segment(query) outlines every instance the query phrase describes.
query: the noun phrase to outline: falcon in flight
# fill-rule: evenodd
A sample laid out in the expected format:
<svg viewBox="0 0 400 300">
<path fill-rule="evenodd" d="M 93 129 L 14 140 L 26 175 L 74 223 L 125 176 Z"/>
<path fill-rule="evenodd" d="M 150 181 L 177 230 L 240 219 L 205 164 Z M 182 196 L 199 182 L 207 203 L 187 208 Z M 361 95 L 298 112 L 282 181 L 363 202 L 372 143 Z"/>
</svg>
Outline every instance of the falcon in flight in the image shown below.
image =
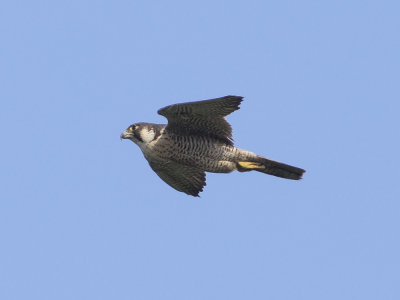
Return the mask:
<svg viewBox="0 0 400 300">
<path fill-rule="evenodd" d="M 235 147 L 233 143 L 231 125 L 225 120 L 226 116 L 238 109 L 243 97 L 235 96 L 228 96 L 214 99 L 176 104 L 162 108 L 157 112 L 168 119 L 168 124 L 136 123 L 129 126 L 121 135 L 120 139 L 129 139 L 139 146 L 153 171 L 164 181 L 176 190 L 196 197 L 206 184 L 206 172 L 221 173 L 228 173 L 234 171 L 245 172 L 253 170 L 279 177 L 295 180 L 300 179 L 306 170 L 268 159 L 251 152 Z"/>
</svg>

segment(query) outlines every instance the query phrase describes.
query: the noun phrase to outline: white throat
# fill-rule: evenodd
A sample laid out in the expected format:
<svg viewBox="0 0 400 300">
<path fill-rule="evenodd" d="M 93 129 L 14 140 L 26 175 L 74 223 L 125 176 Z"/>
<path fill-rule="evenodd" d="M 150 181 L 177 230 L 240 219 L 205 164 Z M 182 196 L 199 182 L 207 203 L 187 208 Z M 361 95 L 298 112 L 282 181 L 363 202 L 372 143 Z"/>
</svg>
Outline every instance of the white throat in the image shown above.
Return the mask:
<svg viewBox="0 0 400 300">
<path fill-rule="evenodd" d="M 152 129 L 144 128 L 140 130 L 140 135 L 143 141 L 147 144 L 153 141 L 155 136 L 155 131 Z"/>
</svg>

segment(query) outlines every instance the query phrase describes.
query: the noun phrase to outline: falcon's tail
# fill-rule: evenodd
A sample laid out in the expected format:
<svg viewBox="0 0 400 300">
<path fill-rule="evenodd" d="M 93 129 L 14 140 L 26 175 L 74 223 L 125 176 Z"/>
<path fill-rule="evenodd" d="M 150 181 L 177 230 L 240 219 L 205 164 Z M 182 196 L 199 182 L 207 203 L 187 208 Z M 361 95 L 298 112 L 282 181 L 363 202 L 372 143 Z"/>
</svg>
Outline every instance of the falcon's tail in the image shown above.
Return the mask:
<svg viewBox="0 0 400 300">
<path fill-rule="evenodd" d="M 284 178 L 288 179 L 297 180 L 301 179 L 303 174 L 306 170 L 292 166 L 282 163 L 267 159 L 258 155 L 257 158 L 250 161 L 241 161 L 237 162 L 237 167 L 238 171 L 243 172 L 249 171 L 253 170 L 268 174 L 275 176 Z"/>
</svg>

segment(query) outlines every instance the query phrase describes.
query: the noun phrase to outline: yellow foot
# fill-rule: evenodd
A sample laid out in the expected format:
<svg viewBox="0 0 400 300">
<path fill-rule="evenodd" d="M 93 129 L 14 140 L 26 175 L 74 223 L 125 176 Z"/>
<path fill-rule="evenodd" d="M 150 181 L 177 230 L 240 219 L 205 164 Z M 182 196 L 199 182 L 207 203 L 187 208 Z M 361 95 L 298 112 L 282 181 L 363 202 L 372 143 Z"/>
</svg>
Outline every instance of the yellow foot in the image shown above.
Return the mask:
<svg viewBox="0 0 400 300">
<path fill-rule="evenodd" d="M 258 170 L 264 170 L 265 168 L 265 166 L 259 163 L 254 162 L 240 161 L 236 164 L 238 164 L 239 168 L 243 169 L 243 171 Z"/>
</svg>

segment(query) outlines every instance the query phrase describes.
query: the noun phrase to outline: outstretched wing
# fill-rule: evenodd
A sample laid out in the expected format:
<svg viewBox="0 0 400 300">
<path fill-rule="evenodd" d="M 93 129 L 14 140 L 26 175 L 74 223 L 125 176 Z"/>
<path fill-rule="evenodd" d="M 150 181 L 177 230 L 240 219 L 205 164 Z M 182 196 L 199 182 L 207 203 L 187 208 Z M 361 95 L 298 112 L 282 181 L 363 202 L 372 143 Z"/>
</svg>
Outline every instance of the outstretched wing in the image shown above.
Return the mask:
<svg viewBox="0 0 400 300">
<path fill-rule="evenodd" d="M 233 145 L 232 130 L 230 124 L 223 118 L 238 109 L 243 97 L 235 96 L 226 96 L 224 97 L 207 100 L 183 103 L 167 106 L 158 110 L 158 114 L 165 116 L 168 120 L 167 131 L 180 135 L 204 135 L 216 138 L 228 144 Z"/>
<path fill-rule="evenodd" d="M 155 173 L 165 182 L 172 187 L 177 190 L 193 196 L 198 196 L 199 192 L 203 191 L 203 188 L 206 184 L 206 176 L 205 172 L 197 168 L 180 164 L 172 161 L 160 162 L 156 161 L 148 162 Z"/>
</svg>

